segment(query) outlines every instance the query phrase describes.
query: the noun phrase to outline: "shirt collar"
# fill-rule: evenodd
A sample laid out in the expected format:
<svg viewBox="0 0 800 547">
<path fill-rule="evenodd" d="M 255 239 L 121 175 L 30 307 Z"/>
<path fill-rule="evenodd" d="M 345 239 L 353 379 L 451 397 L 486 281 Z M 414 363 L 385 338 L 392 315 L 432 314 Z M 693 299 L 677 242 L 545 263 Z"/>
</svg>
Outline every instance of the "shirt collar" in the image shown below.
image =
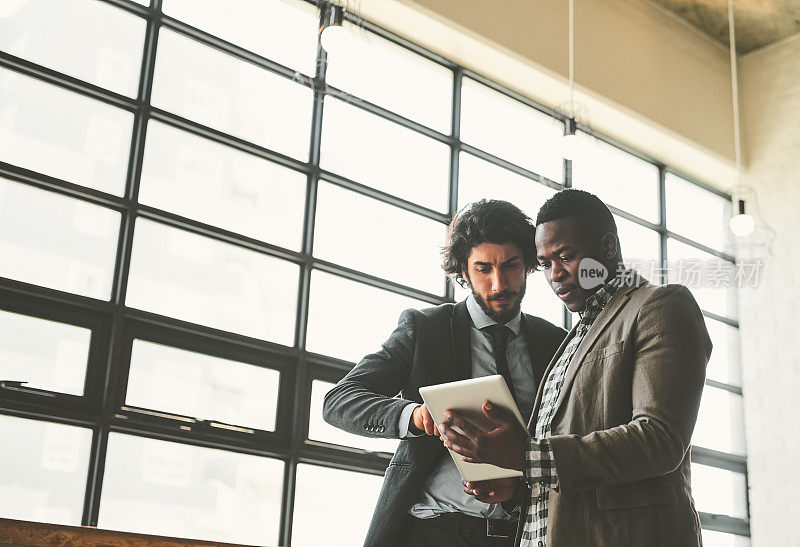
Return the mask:
<svg viewBox="0 0 800 547">
<path fill-rule="evenodd" d="M 481 308 L 471 293 L 466 300 L 467 308 L 473 324 L 476 328 L 480 329 L 492 325 L 497 324 L 497 322 L 488 316 Z M 521 311 L 516 317 L 504 325 L 513 331 L 515 335 L 519 335 L 521 324 Z"/>
<path fill-rule="evenodd" d="M 633 272 L 630 270 L 620 269 L 615 277 L 608 281 L 593 294 L 587 298 L 586 305 L 583 311 L 579 312 L 582 319 L 586 315 L 592 315 L 596 317 L 610 300 L 625 279 L 630 279 Z"/>
</svg>

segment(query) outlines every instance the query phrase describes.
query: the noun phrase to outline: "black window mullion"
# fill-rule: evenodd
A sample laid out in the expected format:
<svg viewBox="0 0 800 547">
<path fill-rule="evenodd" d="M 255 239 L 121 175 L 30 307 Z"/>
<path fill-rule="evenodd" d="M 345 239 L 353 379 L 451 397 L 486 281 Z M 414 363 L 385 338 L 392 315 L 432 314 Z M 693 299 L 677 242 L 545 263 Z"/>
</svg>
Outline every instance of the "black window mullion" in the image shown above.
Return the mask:
<svg viewBox="0 0 800 547">
<path fill-rule="evenodd" d="M 35 171 L 0 161 L 0 177 L 31 186 L 67 197 L 123 212 L 127 207 L 127 201 L 123 198 L 95 189 L 84 186 Z"/>
<path fill-rule="evenodd" d="M 708 530 L 738 535 L 746 537 L 750 537 L 750 527 L 749 520 L 731 517 L 726 515 L 711 514 L 703 512 L 698 512 L 702 528 Z"/>
<path fill-rule="evenodd" d="M 564 188 L 563 184 L 559 183 L 502 158 L 461 141 L 460 145 L 462 150 L 492 164 L 511 171 L 516 174 L 558 191 Z"/>
<path fill-rule="evenodd" d="M 563 166 L 564 188 L 572 188 L 573 160 L 565 158 L 563 160 Z M 571 330 L 573 325 L 572 313 L 565 305 L 562 310 L 562 316 L 563 326 L 567 331 Z"/>
<path fill-rule="evenodd" d="M 306 164 L 292 157 L 246 140 L 229 133 L 150 105 L 147 110 L 149 119 L 154 120 L 199 137 L 258 157 L 294 170 L 304 171 L 308 168 Z"/>
<path fill-rule="evenodd" d="M 666 175 L 666 169 L 660 165 L 658 174 L 659 178 L 658 184 L 659 202 L 659 237 L 660 247 L 659 251 L 660 265 L 660 270 L 659 279 L 653 280 L 658 283 L 664 283 L 668 282 L 666 273 L 667 269 L 668 254 L 667 247 L 667 228 L 666 185 L 665 179 Z"/>
<path fill-rule="evenodd" d="M 135 105 L 133 100 L 125 96 L 79 79 L 4 52 L 0 50 L 0 67 L 31 77 L 66 90 L 101 102 L 119 108 L 130 111 L 134 111 Z"/>
<path fill-rule="evenodd" d="M 316 71 L 313 81 L 313 103 L 309 150 L 309 161 L 310 169 L 308 175 L 303 229 L 302 250 L 305 260 L 301 266 L 296 321 L 295 346 L 301 350 L 305 351 L 310 300 L 310 282 L 314 263 L 313 250 L 317 197 L 320 175 L 320 162 L 323 116 L 325 93 L 325 78 L 327 67 L 327 55 L 318 39 L 317 44 Z M 310 395 L 305 393 L 307 362 L 301 353 L 295 372 L 295 395 L 291 409 L 292 425 L 290 444 L 290 455 L 285 470 L 279 536 L 281 544 L 291 545 L 298 455 L 304 441 L 304 422 L 307 418 Z M 320 28 L 327 14 L 325 5 L 321 3 L 320 16 Z"/>
<path fill-rule="evenodd" d="M 461 109 L 461 97 L 463 77 L 463 69 L 460 67 L 456 67 L 453 72 L 453 87 L 451 113 L 450 169 L 449 174 L 448 215 L 449 220 L 454 217 L 458 210 L 459 169 L 460 153 L 460 131 Z M 451 279 L 445 278 L 445 298 L 449 301 L 453 301 L 455 292 Z"/>
<path fill-rule="evenodd" d="M 109 353 L 106 363 L 106 372 L 102 400 L 101 420 L 94 432 L 84 511 L 82 521 L 83 525 L 97 526 L 108 441 L 109 428 L 113 415 L 124 395 L 120 386 L 126 385 L 128 377 L 122 378 L 120 371 L 129 369 L 129 362 L 123 363 L 125 351 L 124 320 L 124 303 L 130 266 L 134 227 L 137 214 L 138 194 L 143 158 L 150 100 L 152 89 L 161 12 L 161 0 L 152 0 L 147 23 L 139 82 L 139 86 L 126 185 L 126 199 L 129 207 L 124 211 L 117 252 L 112 293 L 112 302 L 115 306 Z"/>
<path fill-rule="evenodd" d="M 563 172 L 564 188 L 572 188 L 572 181 L 573 163 L 571 159 L 563 158 Z"/>
</svg>

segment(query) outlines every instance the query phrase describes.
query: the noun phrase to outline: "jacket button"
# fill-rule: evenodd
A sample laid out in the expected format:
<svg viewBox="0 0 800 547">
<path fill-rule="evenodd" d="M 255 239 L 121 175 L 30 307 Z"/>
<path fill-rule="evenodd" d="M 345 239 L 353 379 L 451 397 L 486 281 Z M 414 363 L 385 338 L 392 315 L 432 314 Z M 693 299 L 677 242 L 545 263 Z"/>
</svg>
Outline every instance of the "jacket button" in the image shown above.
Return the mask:
<svg viewBox="0 0 800 547">
<path fill-rule="evenodd" d="M 543 541 L 539 541 L 538 543 L 538 547 L 544 547 L 544 543 Z"/>
<path fill-rule="evenodd" d="M 383 432 L 385 431 L 385 427 L 384 425 L 380 425 L 379 428 L 379 432 Z"/>
</svg>

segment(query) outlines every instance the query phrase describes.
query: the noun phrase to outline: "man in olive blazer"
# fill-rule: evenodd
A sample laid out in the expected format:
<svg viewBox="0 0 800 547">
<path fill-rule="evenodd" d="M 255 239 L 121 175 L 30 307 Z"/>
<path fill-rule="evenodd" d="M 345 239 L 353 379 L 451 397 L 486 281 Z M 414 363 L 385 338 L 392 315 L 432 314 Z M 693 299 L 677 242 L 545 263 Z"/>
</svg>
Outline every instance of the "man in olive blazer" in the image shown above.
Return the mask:
<svg viewBox="0 0 800 547">
<path fill-rule="evenodd" d="M 583 313 L 551 361 L 539 387 L 527 433 L 493 409 L 484 411 L 500 426 L 488 434 L 473 429 L 457 415 L 444 425 L 445 444 L 469 460 L 524 470 L 527 479 L 517 490 L 522 511 L 516 543 L 523 546 L 576 547 L 612 547 L 701 546 L 700 523 L 692 501 L 690 475 L 690 441 L 699 407 L 711 345 L 700 309 L 688 289 L 679 285 L 654 286 L 630 270 L 616 269 L 623 262 L 612 215 L 599 199 L 585 192 L 570 189 L 555 195 L 542 208 L 537 219 L 537 257 L 552 289 L 571 311 Z M 466 490 L 485 502 L 499 502 L 496 483 L 465 484 Z M 606 272 L 595 286 L 585 283 L 586 266 L 600 264 Z M 466 432 L 458 435 L 450 426 L 454 424 Z"/>
</svg>

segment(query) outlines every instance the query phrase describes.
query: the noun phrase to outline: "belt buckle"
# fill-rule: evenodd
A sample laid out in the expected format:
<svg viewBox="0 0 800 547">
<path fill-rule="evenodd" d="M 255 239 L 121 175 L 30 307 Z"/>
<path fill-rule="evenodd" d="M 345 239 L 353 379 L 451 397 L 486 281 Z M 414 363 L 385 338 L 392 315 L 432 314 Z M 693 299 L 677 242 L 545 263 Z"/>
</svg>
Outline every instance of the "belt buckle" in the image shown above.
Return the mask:
<svg viewBox="0 0 800 547">
<path fill-rule="evenodd" d="M 510 536 L 503 534 L 497 534 L 493 533 L 493 529 L 492 524 L 493 519 L 486 518 L 486 537 L 505 538 L 509 538 Z"/>
</svg>

